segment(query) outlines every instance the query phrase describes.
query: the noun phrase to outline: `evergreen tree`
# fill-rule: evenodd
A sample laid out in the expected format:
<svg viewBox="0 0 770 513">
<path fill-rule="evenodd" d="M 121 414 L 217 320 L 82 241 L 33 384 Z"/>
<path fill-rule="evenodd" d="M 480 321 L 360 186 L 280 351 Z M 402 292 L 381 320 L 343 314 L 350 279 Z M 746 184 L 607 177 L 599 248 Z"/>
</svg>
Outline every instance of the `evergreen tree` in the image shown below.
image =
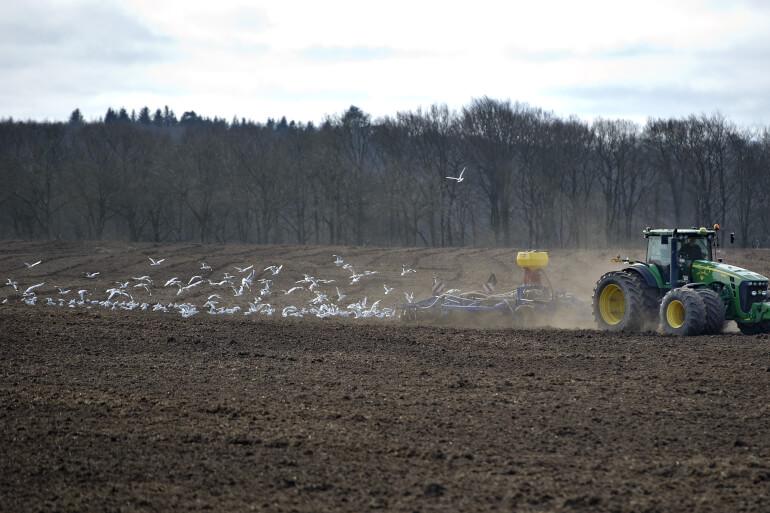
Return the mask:
<svg viewBox="0 0 770 513">
<path fill-rule="evenodd" d="M 79 125 L 84 123 L 84 119 L 81 112 L 77 107 L 71 114 L 69 118 L 69 124 L 74 125 Z"/>
<path fill-rule="evenodd" d="M 143 125 L 150 125 L 152 122 L 149 108 L 145 105 L 140 111 L 138 118 L 138 122 Z"/>
</svg>

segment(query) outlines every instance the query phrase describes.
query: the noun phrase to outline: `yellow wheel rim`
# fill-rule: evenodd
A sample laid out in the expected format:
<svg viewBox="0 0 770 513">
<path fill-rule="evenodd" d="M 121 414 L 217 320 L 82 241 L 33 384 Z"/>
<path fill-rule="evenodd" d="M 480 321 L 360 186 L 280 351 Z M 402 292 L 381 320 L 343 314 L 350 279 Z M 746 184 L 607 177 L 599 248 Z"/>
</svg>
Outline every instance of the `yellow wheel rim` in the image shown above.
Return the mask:
<svg viewBox="0 0 770 513">
<path fill-rule="evenodd" d="M 608 284 L 601 291 L 599 299 L 599 309 L 602 320 L 609 325 L 616 325 L 622 321 L 625 310 L 625 303 L 623 290 L 617 284 Z"/>
<path fill-rule="evenodd" d="M 666 309 L 666 316 L 667 322 L 671 328 L 680 328 L 684 324 L 685 318 L 685 310 L 684 306 L 682 302 L 678 300 L 672 300 L 668 305 Z"/>
</svg>

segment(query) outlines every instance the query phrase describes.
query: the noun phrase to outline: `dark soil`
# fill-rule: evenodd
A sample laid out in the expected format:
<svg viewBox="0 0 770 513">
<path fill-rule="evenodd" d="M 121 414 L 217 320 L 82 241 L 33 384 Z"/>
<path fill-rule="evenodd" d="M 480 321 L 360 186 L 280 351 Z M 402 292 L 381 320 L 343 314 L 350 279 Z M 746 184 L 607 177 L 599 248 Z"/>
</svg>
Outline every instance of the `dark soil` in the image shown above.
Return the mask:
<svg viewBox="0 0 770 513">
<path fill-rule="evenodd" d="M 687 338 L 550 330 L 476 330 L 328 321 L 196 317 L 189 319 L 153 314 L 13 305 L 0 307 L 0 511 L 368 511 L 615 511 L 619 512 L 770 511 L 770 337 L 733 335 Z"/>
</svg>

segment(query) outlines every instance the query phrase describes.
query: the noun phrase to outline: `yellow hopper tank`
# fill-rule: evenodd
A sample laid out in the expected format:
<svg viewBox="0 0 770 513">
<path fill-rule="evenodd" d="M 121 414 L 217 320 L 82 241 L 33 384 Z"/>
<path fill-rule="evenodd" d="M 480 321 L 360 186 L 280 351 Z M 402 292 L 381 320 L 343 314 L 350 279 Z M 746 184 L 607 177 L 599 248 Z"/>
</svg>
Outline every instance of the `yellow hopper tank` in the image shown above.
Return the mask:
<svg viewBox="0 0 770 513">
<path fill-rule="evenodd" d="M 524 269 L 537 270 L 547 267 L 549 259 L 547 251 L 521 251 L 517 253 L 516 260 L 517 265 Z"/>
</svg>

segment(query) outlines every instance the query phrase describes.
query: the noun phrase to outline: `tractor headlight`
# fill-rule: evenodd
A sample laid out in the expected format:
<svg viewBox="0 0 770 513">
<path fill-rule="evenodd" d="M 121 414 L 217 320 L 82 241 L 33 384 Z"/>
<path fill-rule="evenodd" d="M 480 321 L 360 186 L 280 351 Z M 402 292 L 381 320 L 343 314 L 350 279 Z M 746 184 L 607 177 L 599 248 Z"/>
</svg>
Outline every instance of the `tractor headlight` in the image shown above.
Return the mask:
<svg viewBox="0 0 770 513">
<path fill-rule="evenodd" d="M 756 290 L 752 290 L 751 293 L 752 296 L 756 296 L 757 295 L 757 291 Z"/>
</svg>

